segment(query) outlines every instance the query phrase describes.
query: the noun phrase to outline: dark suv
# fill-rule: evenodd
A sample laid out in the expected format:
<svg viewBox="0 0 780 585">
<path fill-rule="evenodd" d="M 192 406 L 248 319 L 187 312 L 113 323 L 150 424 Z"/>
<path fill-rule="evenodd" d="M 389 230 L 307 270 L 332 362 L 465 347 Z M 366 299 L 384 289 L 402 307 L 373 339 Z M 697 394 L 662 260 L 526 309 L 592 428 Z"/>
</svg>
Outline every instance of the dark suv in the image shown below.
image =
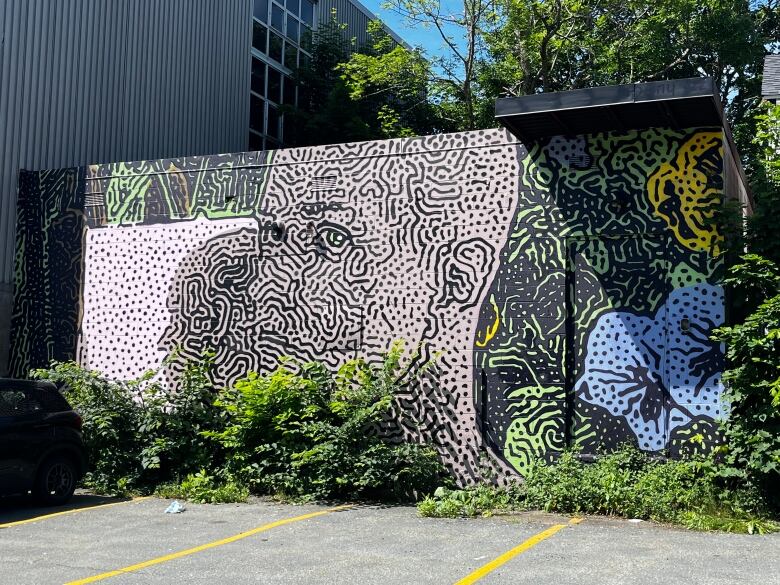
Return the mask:
<svg viewBox="0 0 780 585">
<path fill-rule="evenodd" d="M 82 418 L 73 410 L 54 384 L 47 382 L 0 379 L 0 493 L 6 495 L 31 493 L 42 503 L 48 505 L 63 504 L 71 498 L 77 482 L 86 470 L 86 457 L 81 431 Z"/>
</svg>

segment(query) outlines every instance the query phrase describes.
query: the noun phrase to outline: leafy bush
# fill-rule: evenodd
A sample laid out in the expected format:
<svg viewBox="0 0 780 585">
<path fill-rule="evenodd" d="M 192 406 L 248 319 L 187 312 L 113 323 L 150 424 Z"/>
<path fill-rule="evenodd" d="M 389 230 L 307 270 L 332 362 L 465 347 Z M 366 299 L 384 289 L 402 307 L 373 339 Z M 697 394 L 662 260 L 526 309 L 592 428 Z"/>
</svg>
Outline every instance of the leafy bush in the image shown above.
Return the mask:
<svg viewBox="0 0 780 585">
<path fill-rule="evenodd" d="M 154 491 L 158 497 L 183 499 L 197 503 L 207 503 L 211 504 L 222 503 L 245 502 L 249 497 L 248 489 L 244 486 L 239 485 L 230 479 L 222 480 L 208 474 L 204 469 L 197 473 L 188 475 L 180 484 L 162 484 Z"/>
<path fill-rule="evenodd" d="M 224 427 L 225 413 L 214 405 L 215 392 L 209 381 L 210 355 L 202 361 L 188 364 L 182 375 L 178 391 L 172 392 L 153 380 L 156 371 L 147 372 L 139 379 L 127 382 L 109 380 L 72 362 L 53 363 L 49 369 L 33 371 L 33 377 L 64 385 L 63 390 L 71 405 L 82 415 L 84 439 L 91 467 L 85 479 L 85 485 L 101 493 L 125 493 L 135 490 L 147 490 L 161 482 L 178 479 L 207 466 L 215 466 L 221 464 L 221 451 L 218 443 L 204 435 L 204 431 L 214 431 Z"/>
<path fill-rule="evenodd" d="M 484 485 L 480 485 L 469 489 L 453 490 L 442 487 L 437 488 L 433 495 L 425 497 L 418 505 L 418 511 L 422 517 L 460 517 L 489 516 L 497 512 L 508 511 L 512 509 L 514 499 L 511 491 L 498 489 Z"/>
<path fill-rule="evenodd" d="M 228 453 L 227 472 L 248 484 L 253 491 L 308 498 L 389 497 L 396 499 L 410 499 L 421 493 L 432 491 L 445 477 L 445 471 L 435 450 L 424 445 L 388 442 L 378 432 L 380 424 L 389 414 L 394 395 L 405 384 L 410 382 L 425 366 L 415 367 L 416 362 L 402 363 L 403 346 L 396 342 L 378 366 L 360 359 L 349 361 L 334 372 L 318 362 L 300 364 L 289 360 L 267 375 L 252 374 L 221 394 L 218 403 L 230 416 L 226 429 L 209 435 L 218 439 Z"/>
<path fill-rule="evenodd" d="M 549 465 L 537 460 L 532 466 L 524 485 L 526 506 L 550 511 L 579 512 L 617 514 L 631 506 L 637 476 L 647 463 L 646 456 L 631 446 L 627 446 L 615 452 L 598 459 L 596 464 L 587 464 L 580 460 L 576 451 L 564 452 L 555 465 Z"/>
<path fill-rule="evenodd" d="M 107 381 L 99 373 L 83 368 L 74 362 L 53 363 L 49 370 L 37 370 L 31 373 L 36 378 L 49 380 L 57 384 L 63 384 L 66 397 L 83 418 L 83 436 L 90 466 L 90 470 L 85 478 L 85 484 L 99 492 L 113 494 L 125 494 L 136 484 L 141 474 L 139 463 L 142 446 L 138 431 L 140 424 L 140 410 L 133 399 L 134 387 L 130 384 Z"/>
<path fill-rule="evenodd" d="M 729 366 L 723 377 L 726 385 L 725 400 L 729 404 L 730 414 L 720 425 L 726 443 L 720 450 L 722 457 L 720 475 L 743 485 L 756 484 L 777 501 L 780 497 L 776 486 L 780 484 L 780 271 L 774 263 L 754 255 L 743 256 L 744 263 L 733 266 L 726 281 L 754 308 L 742 324 L 717 329 L 713 338 L 726 343 Z"/>
<path fill-rule="evenodd" d="M 605 514 L 675 523 L 696 529 L 765 533 L 776 530 L 776 523 L 765 519 L 767 512 L 760 497 L 748 490 L 727 490 L 718 484 L 712 462 L 702 459 L 656 461 L 632 446 L 625 446 L 615 452 L 601 457 L 592 463 L 583 462 L 574 451 L 564 452 L 555 464 L 536 461 L 524 481 L 508 488 L 481 486 L 464 490 L 438 490 L 417 505 L 421 516 L 444 517 L 486 515 L 496 512 L 535 509 L 564 513 Z"/>
</svg>

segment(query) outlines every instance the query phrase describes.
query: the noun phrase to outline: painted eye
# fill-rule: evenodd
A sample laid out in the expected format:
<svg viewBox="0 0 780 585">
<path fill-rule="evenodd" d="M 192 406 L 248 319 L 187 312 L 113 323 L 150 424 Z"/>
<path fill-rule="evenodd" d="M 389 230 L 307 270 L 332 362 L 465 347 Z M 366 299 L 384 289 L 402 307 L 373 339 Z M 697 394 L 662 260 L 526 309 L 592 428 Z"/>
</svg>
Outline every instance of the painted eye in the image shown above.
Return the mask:
<svg viewBox="0 0 780 585">
<path fill-rule="evenodd" d="M 336 232 L 331 232 L 326 235 L 326 240 L 329 245 L 336 247 L 341 247 L 346 243 L 347 239 L 343 234 Z"/>
<path fill-rule="evenodd" d="M 352 235 L 344 228 L 337 225 L 329 224 L 320 227 L 319 232 L 324 243 L 329 247 L 333 249 L 341 249 L 352 241 Z"/>
</svg>

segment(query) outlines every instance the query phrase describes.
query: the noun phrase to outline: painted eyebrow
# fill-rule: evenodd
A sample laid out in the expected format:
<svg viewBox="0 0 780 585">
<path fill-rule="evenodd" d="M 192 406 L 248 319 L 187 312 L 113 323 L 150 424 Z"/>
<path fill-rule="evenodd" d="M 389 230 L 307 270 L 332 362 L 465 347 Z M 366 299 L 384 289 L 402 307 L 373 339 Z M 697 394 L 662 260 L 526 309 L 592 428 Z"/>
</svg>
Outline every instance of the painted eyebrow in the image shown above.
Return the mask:
<svg viewBox="0 0 780 585">
<path fill-rule="evenodd" d="M 314 202 L 312 203 L 305 203 L 300 205 L 300 211 L 302 216 L 308 219 L 313 218 L 317 218 L 327 212 L 349 210 L 350 208 L 341 203 L 334 203 Z"/>
</svg>

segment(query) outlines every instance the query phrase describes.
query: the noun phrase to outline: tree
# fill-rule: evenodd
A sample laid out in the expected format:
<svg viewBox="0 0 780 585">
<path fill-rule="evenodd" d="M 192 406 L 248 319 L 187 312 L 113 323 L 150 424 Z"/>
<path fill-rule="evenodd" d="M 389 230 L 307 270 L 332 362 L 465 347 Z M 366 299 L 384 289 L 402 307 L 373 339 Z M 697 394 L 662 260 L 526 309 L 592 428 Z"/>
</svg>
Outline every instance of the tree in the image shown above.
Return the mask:
<svg viewBox="0 0 780 585">
<path fill-rule="evenodd" d="M 373 45 L 364 52 L 354 53 L 348 61 L 337 66 L 352 101 L 376 113 L 380 136 L 386 138 L 436 133 L 448 129 L 445 121 L 440 118 L 438 109 L 431 100 L 431 67 L 419 50 L 410 50 L 395 43 L 379 21 L 369 23 L 369 31 Z"/>
<path fill-rule="evenodd" d="M 446 11 L 441 0 L 388 0 L 382 5 L 401 15 L 412 25 L 431 29 L 443 41 L 442 54 L 427 56 L 434 76 L 430 82 L 430 92 L 438 98 L 437 104 L 452 128 L 466 130 L 475 129 L 482 126 L 478 115 L 480 96 L 478 81 L 483 34 L 485 29 L 495 16 L 493 0 L 461 0 L 459 11 Z"/>
<path fill-rule="evenodd" d="M 583 87 L 710 75 L 716 80 L 725 102 L 746 82 L 754 79 L 764 53 L 763 38 L 755 25 L 756 15 L 745 0 L 508 0 L 502 0 L 499 24 L 486 38 L 492 57 L 499 69 L 498 79 L 504 79 L 503 92 L 510 96 Z"/>
<path fill-rule="evenodd" d="M 334 12 L 332 19 L 318 28 L 312 39 L 312 58 L 309 65 L 298 70 L 295 78 L 299 88 L 298 107 L 285 107 L 286 142 L 291 146 L 299 146 L 389 138 L 433 133 L 448 130 L 438 120 L 435 108 L 428 98 L 428 84 L 430 77 L 430 66 L 420 53 L 398 45 L 386 31 L 381 21 L 370 22 L 368 30 L 371 41 L 368 46 L 357 47 L 344 38 L 345 25 L 339 23 Z"/>
<path fill-rule="evenodd" d="M 777 219 L 780 215 L 780 105 L 764 103 L 760 107 L 760 112 L 756 117 L 756 131 L 754 141 L 756 149 L 755 163 L 752 169 L 751 180 L 756 208 L 755 213 L 749 222 L 748 240 L 749 246 L 752 251 L 780 264 L 780 242 L 777 236 Z"/>
<path fill-rule="evenodd" d="M 285 117 L 286 143 L 290 146 L 307 146 L 320 144 L 366 140 L 378 137 L 371 131 L 366 115 L 357 108 L 349 106 L 351 99 L 337 69 L 340 64 L 349 58 L 350 46 L 343 36 L 344 25 L 339 24 L 334 14 L 330 21 L 319 26 L 312 36 L 311 43 L 312 58 L 309 64 L 298 69 L 294 78 L 299 88 L 297 107 L 283 107 Z"/>
<path fill-rule="evenodd" d="M 775 263 L 755 255 L 745 255 L 742 262 L 732 267 L 725 283 L 735 289 L 735 293 L 750 301 L 751 309 L 744 323 L 716 330 L 714 339 L 726 343 L 729 366 L 723 377 L 726 387 L 725 398 L 729 404 L 730 415 L 720 423 L 725 442 L 720 472 L 723 476 L 761 487 L 763 492 L 780 504 L 780 496 L 776 488 L 780 473 L 780 271 Z"/>
</svg>

